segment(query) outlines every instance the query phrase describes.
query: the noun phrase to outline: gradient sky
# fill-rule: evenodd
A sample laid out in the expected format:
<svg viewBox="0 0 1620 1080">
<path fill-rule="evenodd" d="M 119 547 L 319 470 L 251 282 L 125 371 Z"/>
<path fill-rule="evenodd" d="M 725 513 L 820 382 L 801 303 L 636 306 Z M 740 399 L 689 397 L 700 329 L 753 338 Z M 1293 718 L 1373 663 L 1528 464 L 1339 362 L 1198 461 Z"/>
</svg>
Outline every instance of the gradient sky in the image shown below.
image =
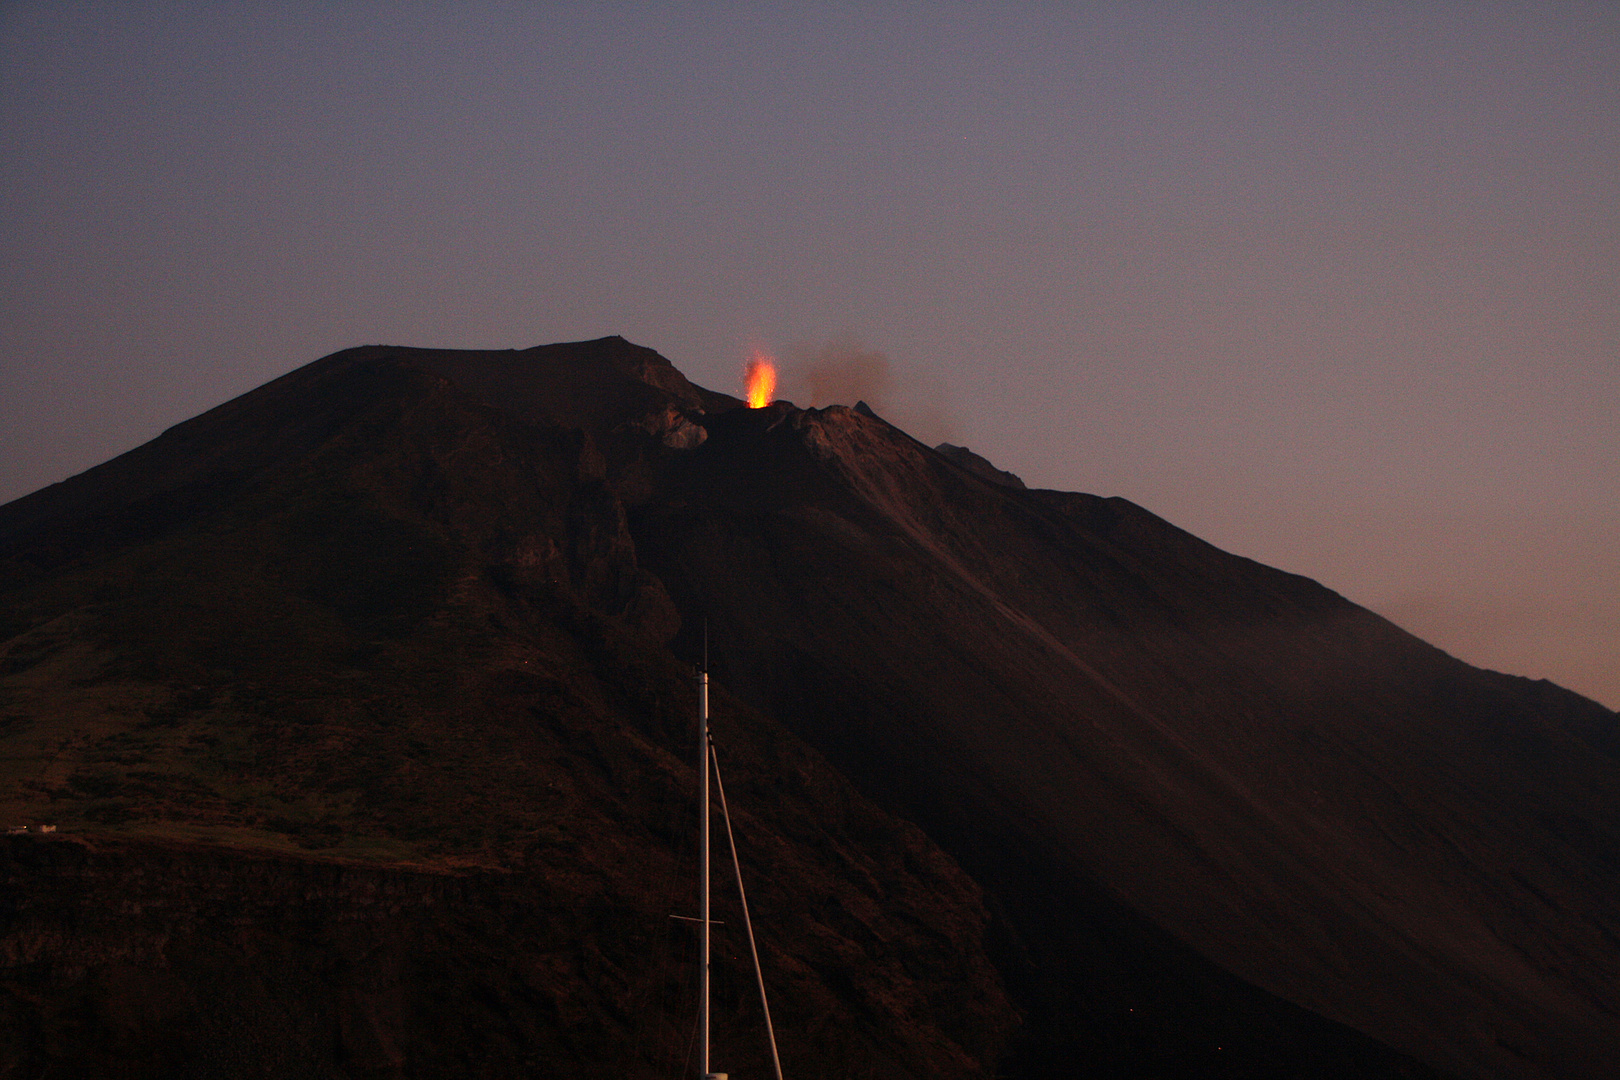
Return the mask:
<svg viewBox="0 0 1620 1080">
<path fill-rule="evenodd" d="M 1594 3 L 936 4 L 152 3 L 0 2 L 0 501 L 93 466 L 220 402 L 333 350 L 362 343 L 505 348 L 618 334 L 659 350 L 698 383 L 734 392 L 751 347 L 783 356 L 785 396 L 813 405 L 811 375 L 865 372 L 874 405 L 922 438 L 967 444 L 1034 485 L 1125 496 L 1226 549 L 1313 577 L 1471 663 L 1555 681 L 1620 707 L 1620 4 Z"/>
</svg>

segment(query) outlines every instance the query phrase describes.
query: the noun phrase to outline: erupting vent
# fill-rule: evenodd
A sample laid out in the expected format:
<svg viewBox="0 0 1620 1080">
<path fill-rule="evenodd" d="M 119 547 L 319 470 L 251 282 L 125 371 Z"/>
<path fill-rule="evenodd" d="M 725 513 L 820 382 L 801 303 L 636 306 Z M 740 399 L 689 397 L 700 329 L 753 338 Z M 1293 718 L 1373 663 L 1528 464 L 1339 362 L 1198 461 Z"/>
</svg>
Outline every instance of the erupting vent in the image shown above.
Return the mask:
<svg viewBox="0 0 1620 1080">
<path fill-rule="evenodd" d="M 771 357 L 764 353 L 756 351 L 747 364 L 745 376 L 748 404 L 750 408 L 763 408 L 774 400 L 777 378 L 776 368 Z"/>
</svg>

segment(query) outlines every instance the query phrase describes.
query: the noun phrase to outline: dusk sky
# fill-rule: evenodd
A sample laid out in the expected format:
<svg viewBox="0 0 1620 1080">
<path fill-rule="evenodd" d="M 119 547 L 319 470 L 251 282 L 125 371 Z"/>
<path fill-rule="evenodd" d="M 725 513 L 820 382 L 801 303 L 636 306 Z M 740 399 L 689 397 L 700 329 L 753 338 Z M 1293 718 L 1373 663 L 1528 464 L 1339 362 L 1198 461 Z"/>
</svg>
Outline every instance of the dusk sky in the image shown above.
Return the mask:
<svg viewBox="0 0 1620 1080">
<path fill-rule="evenodd" d="M 619 334 L 660 351 L 698 384 L 735 393 L 752 348 L 782 358 L 785 396 L 805 406 L 857 392 L 920 439 L 965 444 L 1034 485 L 1125 497 L 1228 550 L 1314 578 L 1472 664 L 1551 680 L 1620 707 L 1620 3 L 990 4 L 92 3 L 0 1 L 0 502 L 79 472 L 235 395 L 339 348 L 367 343 L 498 349 Z"/>
</svg>

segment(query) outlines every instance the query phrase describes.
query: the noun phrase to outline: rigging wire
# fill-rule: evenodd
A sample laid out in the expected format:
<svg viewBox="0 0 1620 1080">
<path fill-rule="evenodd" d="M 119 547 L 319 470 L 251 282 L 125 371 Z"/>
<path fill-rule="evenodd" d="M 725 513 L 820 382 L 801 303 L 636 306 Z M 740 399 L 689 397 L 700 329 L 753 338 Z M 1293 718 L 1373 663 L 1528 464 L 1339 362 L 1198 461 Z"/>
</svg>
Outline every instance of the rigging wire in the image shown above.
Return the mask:
<svg viewBox="0 0 1620 1080">
<path fill-rule="evenodd" d="M 748 907 L 736 844 L 729 816 L 716 750 L 711 736 L 709 740 L 709 758 L 713 768 L 716 787 L 720 802 L 733 861 L 734 872 L 763 1012 L 776 1080 L 783 1080 L 782 1072 L 763 977 L 759 956 Z"/>
</svg>

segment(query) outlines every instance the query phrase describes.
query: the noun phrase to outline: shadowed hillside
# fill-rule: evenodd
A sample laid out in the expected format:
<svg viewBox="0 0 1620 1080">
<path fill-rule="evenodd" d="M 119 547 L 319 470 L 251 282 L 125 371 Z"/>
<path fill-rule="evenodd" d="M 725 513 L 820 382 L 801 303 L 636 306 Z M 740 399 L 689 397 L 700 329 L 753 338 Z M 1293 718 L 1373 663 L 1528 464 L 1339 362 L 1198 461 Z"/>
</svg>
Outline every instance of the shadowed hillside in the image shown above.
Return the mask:
<svg viewBox="0 0 1620 1080">
<path fill-rule="evenodd" d="M 652 351 L 612 339 L 496 354 L 367 347 L 320 360 L 76 478 L 0 508 L 0 791 L 11 820 L 57 823 L 57 837 L 11 837 L 6 848 L 0 1075 L 31 1076 L 48 1067 L 143 1075 L 307 1075 L 677 1075 L 690 1038 L 689 933 L 669 918 L 691 908 L 693 665 L 708 623 L 720 744 L 789 1076 L 1593 1076 L 1620 1057 L 1617 717 L 1565 690 L 1468 668 L 1314 583 L 1222 553 L 1122 500 L 1010 487 L 854 410 L 753 409 L 692 385 Z M 722 977 L 717 1065 L 737 1076 L 767 1074 L 745 970 Z"/>
</svg>

